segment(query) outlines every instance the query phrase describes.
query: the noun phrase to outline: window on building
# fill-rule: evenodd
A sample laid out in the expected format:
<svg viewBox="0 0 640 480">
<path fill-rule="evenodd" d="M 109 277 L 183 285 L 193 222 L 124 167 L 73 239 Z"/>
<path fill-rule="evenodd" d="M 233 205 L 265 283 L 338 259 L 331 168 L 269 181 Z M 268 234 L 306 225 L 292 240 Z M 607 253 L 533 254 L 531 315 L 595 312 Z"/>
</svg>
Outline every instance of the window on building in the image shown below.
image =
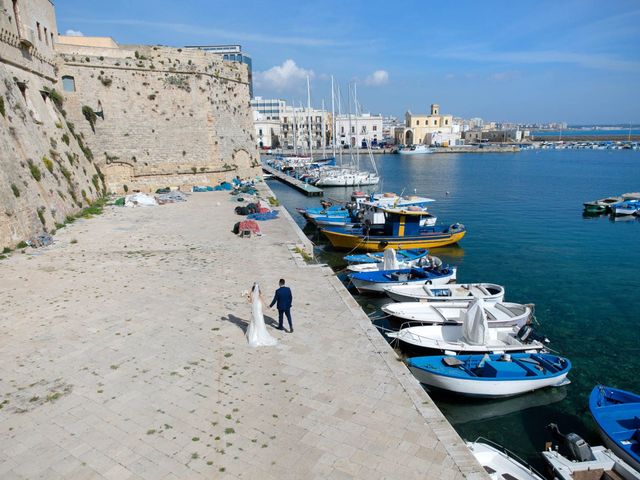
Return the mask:
<svg viewBox="0 0 640 480">
<path fill-rule="evenodd" d="M 75 80 L 73 76 L 63 76 L 62 78 L 63 90 L 67 92 L 75 92 L 76 90 L 75 84 Z"/>
<path fill-rule="evenodd" d="M 41 27 L 40 22 L 36 22 L 36 23 L 38 38 L 39 41 L 42 41 Z"/>
<path fill-rule="evenodd" d="M 416 122 L 416 125 L 419 125 L 420 123 L 420 122 L 418 119 Z"/>
<path fill-rule="evenodd" d="M 433 123 L 435 125 L 437 125 L 437 120 L 434 120 Z"/>
<path fill-rule="evenodd" d="M 377 131 L 377 125 L 373 125 L 373 131 Z"/>
<path fill-rule="evenodd" d="M 344 126 L 341 126 L 341 134 L 342 134 L 346 133 L 344 131 Z"/>
<path fill-rule="evenodd" d="M 263 134 L 263 130 L 261 129 L 259 129 L 259 135 L 262 136 Z"/>
<path fill-rule="evenodd" d="M 355 133 L 355 126 L 352 126 L 351 129 L 351 133 Z"/>
<path fill-rule="evenodd" d="M 445 125 L 448 125 L 448 119 L 445 120 Z"/>
</svg>

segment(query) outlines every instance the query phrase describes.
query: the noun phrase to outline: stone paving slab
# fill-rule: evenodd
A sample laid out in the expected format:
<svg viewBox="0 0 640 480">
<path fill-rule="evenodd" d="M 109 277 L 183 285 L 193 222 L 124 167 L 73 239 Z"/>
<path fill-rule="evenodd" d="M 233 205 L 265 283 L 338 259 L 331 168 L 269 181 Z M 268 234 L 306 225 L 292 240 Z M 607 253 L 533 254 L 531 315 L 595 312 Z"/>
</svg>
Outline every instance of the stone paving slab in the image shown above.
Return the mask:
<svg viewBox="0 0 640 480">
<path fill-rule="evenodd" d="M 479 479 L 487 477 L 452 428 L 329 268 L 307 266 L 289 247 L 304 242 L 289 215 L 260 224 L 264 235 L 241 239 L 230 231 L 240 218 L 232 212 L 236 204 L 225 191 L 191 194 L 188 202 L 149 208 L 107 208 L 102 216 L 77 222 L 57 233 L 54 246 L 13 255 L 0 263 L 0 478 L 154 479 L 217 478 L 242 479 L 353 478 Z M 270 330 L 280 343 L 274 348 L 249 348 L 244 335 L 252 310 L 240 293 L 258 280 L 269 303 L 280 277 L 286 278 L 294 293 L 294 334 Z M 277 323 L 277 311 L 265 310 L 268 324 Z"/>
</svg>

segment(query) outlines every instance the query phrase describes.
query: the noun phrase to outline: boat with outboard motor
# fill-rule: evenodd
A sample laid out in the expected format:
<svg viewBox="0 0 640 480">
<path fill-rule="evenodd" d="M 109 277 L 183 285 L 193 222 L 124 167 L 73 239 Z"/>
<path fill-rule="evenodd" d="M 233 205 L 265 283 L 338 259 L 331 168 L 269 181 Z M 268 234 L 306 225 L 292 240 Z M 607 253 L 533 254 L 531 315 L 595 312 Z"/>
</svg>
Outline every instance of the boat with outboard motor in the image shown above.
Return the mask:
<svg viewBox="0 0 640 480">
<path fill-rule="evenodd" d="M 473 442 L 466 442 L 467 446 L 478 462 L 484 469 L 491 480 L 544 480 L 544 476 L 539 473 L 531 466 L 518 457 L 513 453 L 501 446 L 482 437 L 480 437 Z"/>
<path fill-rule="evenodd" d="M 385 293 L 393 300 L 399 302 L 430 302 L 434 301 L 439 302 L 450 302 L 471 301 L 475 298 L 481 298 L 487 303 L 492 303 L 504 301 L 505 290 L 503 286 L 489 283 L 475 283 L 471 284 L 452 284 L 435 286 L 433 285 L 402 285 L 385 287 Z"/>
<path fill-rule="evenodd" d="M 604 213 L 611 210 L 611 205 L 618 203 L 623 201 L 623 198 L 618 196 L 614 197 L 609 197 L 597 200 L 590 202 L 586 202 L 583 204 L 585 213 L 590 213 L 595 214 L 600 213 Z"/>
<path fill-rule="evenodd" d="M 592 415 L 597 425 L 604 444 L 633 468 L 640 471 L 640 395 L 627 391 L 598 384 L 591 392 L 589 400 L 589 407 Z"/>
<path fill-rule="evenodd" d="M 420 355 L 431 354 L 435 352 L 446 355 L 488 353 L 534 353 L 544 350 L 547 339 L 535 333 L 529 324 L 522 327 L 501 327 L 489 328 L 485 312 L 484 303 L 481 299 L 475 299 L 469 307 L 461 313 L 462 319 L 462 324 L 452 325 L 423 325 L 403 327 L 397 332 L 387 332 L 387 336 L 398 341 L 403 350 Z"/>
<path fill-rule="evenodd" d="M 361 293 L 373 293 L 384 294 L 384 287 L 388 286 L 412 283 L 419 284 L 425 284 L 429 282 L 432 284 L 444 284 L 455 281 L 457 271 L 456 267 L 412 267 L 404 269 L 382 270 L 360 272 L 356 272 L 349 275 L 349 279 L 356 289 Z"/>
<path fill-rule="evenodd" d="M 384 214 L 384 223 L 365 224 L 361 227 L 348 228 L 336 227 L 321 228 L 321 232 L 328 238 L 333 247 L 346 249 L 372 251 L 381 251 L 388 247 L 396 249 L 421 248 L 434 248 L 456 243 L 462 239 L 466 232 L 465 227 L 461 224 L 454 224 L 448 227 L 436 226 L 422 226 L 423 219 L 428 213 L 420 209 L 416 210 L 398 207 L 376 207 L 376 210 Z"/>
<path fill-rule="evenodd" d="M 548 353 L 507 353 L 505 354 L 495 354 L 443 356 L 426 356 L 409 358 L 407 362 L 409 369 L 419 382 L 429 387 L 465 396 L 485 398 L 494 398 L 518 395 L 550 386 L 560 386 L 568 384 L 567 376 L 571 368 L 569 359 Z"/>
<path fill-rule="evenodd" d="M 562 434 L 556 425 L 552 423 L 546 427 L 553 435 L 567 455 L 562 455 L 558 447 L 554 448 L 552 442 L 548 442 L 546 450 L 541 453 L 549 468 L 554 480 L 609 480 L 613 479 L 620 480 L 640 480 L 640 472 L 627 463 L 612 451 L 603 446 L 590 446 L 585 440 L 575 433 Z"/>
<path fill-rule="evenodd" d="M 472 307 L 474 299 L 470 301 L 454 302 L 410 302 L 390 303 L 380 307 L 383 312 L 395 318 L 425 324 L 462 324 L 468 309 Z M 522 326 L 530 322 L 533 314 L 531 306 L 522 304 L 508 302 L 490 303 L 483 303 L 484 314 L 487 318 L 487 323 L 490 328 L 503 327 Z"/>
</svg>

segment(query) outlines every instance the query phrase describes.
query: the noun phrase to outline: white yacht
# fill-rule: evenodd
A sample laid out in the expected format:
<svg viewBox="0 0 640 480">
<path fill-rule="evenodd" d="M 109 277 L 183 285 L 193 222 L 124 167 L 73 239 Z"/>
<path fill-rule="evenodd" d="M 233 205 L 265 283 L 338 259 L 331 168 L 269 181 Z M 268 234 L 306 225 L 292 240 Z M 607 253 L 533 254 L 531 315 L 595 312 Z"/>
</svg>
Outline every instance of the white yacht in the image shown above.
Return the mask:
<svg viewBox="0 0 640 480">
<path fill-rule="evenodd" d="M 433 149 L 426 145 L 413 145 L 407 148 L 400 149 L 398 153 L 402 155 L 410 155 L 425 154 L 429 154 L 433 153 Z"/>
</svg>

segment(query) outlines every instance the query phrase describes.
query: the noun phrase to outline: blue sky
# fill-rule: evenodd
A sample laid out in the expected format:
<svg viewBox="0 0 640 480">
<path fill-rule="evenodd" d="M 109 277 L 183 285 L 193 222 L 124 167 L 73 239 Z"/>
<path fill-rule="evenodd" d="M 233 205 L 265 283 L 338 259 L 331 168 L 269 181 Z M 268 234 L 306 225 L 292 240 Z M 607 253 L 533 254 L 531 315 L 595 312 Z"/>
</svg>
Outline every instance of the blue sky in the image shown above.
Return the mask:
<svg viewBox="0 0 640 480">
<path fill-rule="evenodd" d="M 442 112 L 470 118 L 475 116 L 498 121 L 565 121 L 569 123 L 640 123 L 640 4 L 639 0 L 585 1 L 564 0 L 529 2 L 460 0 L 456 2 L 406 1 L 352 1 L 294 2 L 176 0 L 57 0 L 56 5 L 59 32 L 73 30 L 88 35 L 111 36 L 120 43 L 160 44 L 171 45 L 240 43 L 253 59 L 256 95 L 306 102 L 306 75 L 311 74 L 313 104 L 319 105 L 322 98 L 330 102 L 330 74 L 341 84 L 345 98 L 348 81 L 357 81 L 359 101 L 367 111 L 400 116 L 407 110 L 425 113 L 430 103 L 440 103 Z"/>
</svg>

